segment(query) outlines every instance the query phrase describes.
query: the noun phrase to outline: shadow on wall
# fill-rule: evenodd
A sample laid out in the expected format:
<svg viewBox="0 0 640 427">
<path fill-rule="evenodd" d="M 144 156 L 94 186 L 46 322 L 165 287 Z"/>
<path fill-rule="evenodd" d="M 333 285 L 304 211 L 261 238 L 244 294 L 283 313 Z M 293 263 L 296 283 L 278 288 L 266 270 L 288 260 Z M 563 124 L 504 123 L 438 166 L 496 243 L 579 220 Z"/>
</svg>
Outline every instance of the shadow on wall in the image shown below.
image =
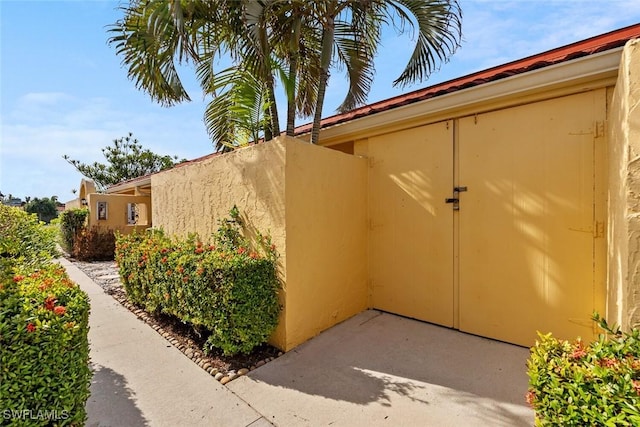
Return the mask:
<svg viewBox="0 0 640 427">
<path fill-rule="evenodd" d="M 135 396 L 128 386 L 124 377 L 111 369 L 97 364 L 92 364 L 93 376 L 90 388 L 91 395 L 86 404 L 88 418 L 85 426 L 91 427 L 125 425 L 131 427 L 145 427 L 150 425 L 135 403 Z"/>
</svg>

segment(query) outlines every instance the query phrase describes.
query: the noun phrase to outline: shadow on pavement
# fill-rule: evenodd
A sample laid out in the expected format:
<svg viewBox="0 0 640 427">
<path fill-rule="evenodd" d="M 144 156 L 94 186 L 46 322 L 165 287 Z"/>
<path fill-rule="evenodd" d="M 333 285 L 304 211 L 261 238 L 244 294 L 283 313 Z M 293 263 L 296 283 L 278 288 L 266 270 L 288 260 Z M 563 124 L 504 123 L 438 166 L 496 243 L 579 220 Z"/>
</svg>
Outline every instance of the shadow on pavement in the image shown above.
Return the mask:
<svg viewBox="0 0 640 427">
<path fill-rule="evenodd" d="M 526 361 L 528 354 L 527 349 L 376 311 L 370 310 L 346 321 L 293 350 L 278 360 L 249 374 L 250 379 L 266 385 L 265 395 L 287 389 L 340 402 L 365 406 L 370 412 L 372 403 L 382 410 L 403 408 L 407 414 L 434 411 L 445 415 L 449 413 L 484 421 L 482 425 L 531 425 L 533 412 L 525 405 L 524 397 L 527 390 Z"/>
<path fill-rule="evenodd" d="M 97 364 L 92 364 L 93 377 L 91 383 L 90 390 L 91 394 L 86 404 L 88 417 L 86 427 L 106 427 L 113 426 L 144 427 L 150 425 L 137 405 L 134 393 L 128 387 L 124 377 L 111 369 Z M 118 424 L 113 424 L 116 419 Z"/>
</svg>

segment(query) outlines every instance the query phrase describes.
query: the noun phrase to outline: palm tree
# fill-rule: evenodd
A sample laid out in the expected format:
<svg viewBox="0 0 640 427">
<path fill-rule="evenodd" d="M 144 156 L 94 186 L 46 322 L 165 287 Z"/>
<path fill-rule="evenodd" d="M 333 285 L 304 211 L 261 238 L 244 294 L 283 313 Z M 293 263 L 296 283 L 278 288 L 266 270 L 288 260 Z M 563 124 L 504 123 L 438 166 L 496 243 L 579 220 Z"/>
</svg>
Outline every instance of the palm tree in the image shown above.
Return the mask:
<svg viewBox="0 0 640 427">
<path fill-rule="evenodd" d="M 372 62 L 379 44 L 381 27 L 392 23 L 402 34 L 408 28 L 414 31 L 417 24 L 417 42 L 409 61 L 401 75 L 394 81 L 394 85 L 405 85 L 426 79 L 432 72 L 436 71 L 441 62 L 446 62 L 459 46 L 461 34 L 462 13 L 457 0 L 370 0 L 366 1 L 352 0 L 327 0 L 320 2 L 315 2 L 318 19 L 322 26 L 322 44 L 320 81 L 312 128 L 311 143 L 318 143 L 323 104 L 331 66 L 334 59 L 334 46 L 350 53 L 355 62 L 351 62 L 352 68 L 348 70 L 352 97 L 348 96 L 337 111 L 343 112 L 365 102 L 373 76 L 373 66 Z M 339 59 L 342 53 L 338 50 Z"/>
<path fill-rule="evenodd" d="M 461 11 L 456 0 L 270 0 L 132 0 L 123 17 L 110 30 L 114 35 L 109 39 L 127 67 L 129 77 L 155 100 L 165 105 L 172 105 L 190 99 L 177 73 L 176 62 L 193 62 L 197 68 L 197 76 L 205 94 L 213 97 L 205 115 L 208 130 L 218 149 L 233 148 L 248 135 L 255 141 L 260 134 L 267 139 L 280 131 L 275 94 L 276 74 L 282 83 L 287 97 L 287 135 L 294 135 L 296 116 L 314 116 L 311 143 L 318 143 L 323 106 L 331 68 L 345 68 L 350 87 L 338 111 L 348 110 L 365 103 L 374 75 L 374 58 L 380 43 L 380 33 L 383 25 L 394 25 L 400 33 L 409 28 L 417 33 L 416 47 L 405 69 L 393 85 L 404 85 L 425 79 L 457 49 L 461 35 Z M 213 66 L 214 58 L 226 54 L 234 61 L 231 68 L 217 73 Z"/>
<path fill-rule="evenodd" d="M 267 93 L 266 99 L 275 100 L 272 71 L 269 56 L 251 41 L 244 22 L 244 1 L 207 0 L 194 0 L 187 2 L 176 0 L 132 0 L 129 7 L 124 8 L 124 18 L 111 27 L 109 43 L 115 45 L 117 54 L 122 56 L 123 65 L 127 65 L 129 78 L 135 82 L 137 88 L 147 92 L 152 99 L 168 107 L 190 99 L 177 72 L 177 65 L 184 62 L 195 64 L 198 79 L 205 94 L 216 98 L 219 90 L 228 95 L 246 91 L 247 87 L 255 86 L 255 82 L 220 77 L 216 82 L 217 75 L 212 64 L 217 56 L 228 54 L 234 62 L 241 63 L 245 73 L 239 75 L 256 76 L 263 85 L 262 89 Z M 204 115 L 211 137 L 219 138 L 221 134 L 214 132 L 224 126 L 210 122 L 214 117 L 222 122 L 232 120 L 233 111 L 220 109 L 211 104 Z M 266 103 L 271 118 L 265 127 L 267 134 L 279 129 L 276 102 Z M 223 150 L 234 145 L 228 141 L 215 139 L 216 149 Z M 225 88 L 224 81 L 235 86 L 242 85 L 246 87 Z M 212 116 L 212 111 L 218 111 L 225 115 L 217 117 Z M 250 134 L 256 129 L 249 129 Z"/>
</svg>

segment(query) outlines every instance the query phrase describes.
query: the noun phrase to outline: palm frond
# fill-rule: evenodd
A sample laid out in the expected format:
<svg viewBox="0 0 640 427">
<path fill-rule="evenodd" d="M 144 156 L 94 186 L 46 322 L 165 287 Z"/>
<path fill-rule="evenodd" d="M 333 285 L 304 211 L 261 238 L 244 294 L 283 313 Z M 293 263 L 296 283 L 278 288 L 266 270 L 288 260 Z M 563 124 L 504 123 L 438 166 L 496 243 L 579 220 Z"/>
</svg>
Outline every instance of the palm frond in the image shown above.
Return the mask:
<svg viewBox="0 0 640 427">
<path fill-rule="evenodd" d="M 417 40 L 415 48 L 405 69 L 393 84 L 402 86 L 427 79 L 432 72 L 437 71 L 442 63 L 447 62 L 460 45 L 462 34 L 462 12 L 457 0 L 434 0 L 427 2 L 416 0 L 384 0 L 388 5 L 388 10 L 391 20 L 398 16 L 403 24 L 408 22 L 413 26 L 412 17 L 417 23 Z"/>
</svg>

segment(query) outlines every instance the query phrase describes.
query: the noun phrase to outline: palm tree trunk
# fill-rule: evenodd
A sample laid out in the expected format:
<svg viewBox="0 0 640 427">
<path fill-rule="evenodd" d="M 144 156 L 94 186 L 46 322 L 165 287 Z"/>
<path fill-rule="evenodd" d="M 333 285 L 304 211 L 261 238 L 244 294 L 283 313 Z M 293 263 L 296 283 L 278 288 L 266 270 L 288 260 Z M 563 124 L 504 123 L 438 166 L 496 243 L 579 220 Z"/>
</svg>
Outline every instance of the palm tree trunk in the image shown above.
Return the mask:
<svg viewBox="0 0 640 427">
<path fill-rule="evenodd" d="M 334 30 L 334 16 L 327 16 L 327 22 L 323 30 L 322 42 L 321 65 L 321 71 L 319 80 L 319 84 L 311 136 L 311 144 L 318 144 L 319 138 L 320 125 L 322 117 L 322 112 L 326 90 L 327 83 L 329 76 L 329 69 L 333 52 Z"/>
<path fill-rule="evenodd" d="M 268 94 L 269 110 L 271 118 L 271 131 L 272 135 L 279 136 L 280 132 L 278 112 L 277 107 L 274 88 L 274 81 L 270 65 L 268 68 L 269 76 L 267 80 L 267 90 Z"/>
<path fill-rule="evenodd" d="M 295 136 L 296 96 L 297 77 L 299 60 L 300 38 L 301 25 L 302 21 L 297 8 L 292 11 L 292 14 L 296 20 L 293 26 L 292 40 L 290 42 L 290 55 L 288 91 L 287 96 L 287 120 L 286 135 L 291 137 Z"/>
<path fill-rule="evenodd" d="M 271 66 L 271 52 L 267 32 L 267 25 L 264 16 L 259 25 L 259 40 L 262 58 L 261 68 L 262 66 L 264 80 L 267 87 L 267 94 L 269 106 L 269 111 L 271 119 L 271 135 L 265 134 L 265 141 L 268 140 L 266 136 L 278 136 L 280 132 L 279 121 L 275 93 L 275 86 L 272 67 Z"/>
</svg>

